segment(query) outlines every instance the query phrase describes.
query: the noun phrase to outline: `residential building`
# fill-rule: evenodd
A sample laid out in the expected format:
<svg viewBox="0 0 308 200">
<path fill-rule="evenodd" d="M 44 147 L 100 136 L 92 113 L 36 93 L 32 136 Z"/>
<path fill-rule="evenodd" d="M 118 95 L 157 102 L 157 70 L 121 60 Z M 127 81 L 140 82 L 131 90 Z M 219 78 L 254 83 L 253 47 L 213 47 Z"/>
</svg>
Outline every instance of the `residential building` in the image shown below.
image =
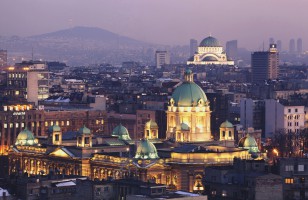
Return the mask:
<svg viewBox="0 0 308 200">
<path fill-rule="evenodd" d="M 167 51 L 156 51 L 155 54 L 156 67 L 159 68 L 160 68 L 165 65 L 167 65 L 171 63 L 170 60 L 170 53 Z"/>
<path fill-rule="evenodd" d="M 8 63 L 7 62 L 7 50 L 0 50 L 0 67 L 6 67 Z"/>
</svg>

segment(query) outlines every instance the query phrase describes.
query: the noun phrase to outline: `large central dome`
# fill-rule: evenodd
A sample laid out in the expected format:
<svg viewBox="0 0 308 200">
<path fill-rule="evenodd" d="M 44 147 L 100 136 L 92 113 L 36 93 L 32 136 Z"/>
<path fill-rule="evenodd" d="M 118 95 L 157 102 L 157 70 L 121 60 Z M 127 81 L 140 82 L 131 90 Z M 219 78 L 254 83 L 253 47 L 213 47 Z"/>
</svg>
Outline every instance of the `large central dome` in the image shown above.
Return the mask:
<svg viewBox="0 0 308 200">
<path fill-rule="evenodd" d="M 220 46 L 219 41 L 215 38 L 211 36 L 208 37 L 202 40 L 199 46 L 202 47 L 218 47 Z"/>
<path fill-rule="evenodd" d="M 193 81 L 192 75 L 193 77 L 193 75 L 191 70 L 186 70 L 185 75 L 185 80 L 181 85 L 176 88 L 172 95 L 171 103 L 172 101 L 174 106 L 183 107 L 193 107 L 199 105 L 200 105 L 204 106 L 207 101 L 207 98 L 204 92 L 201 87 L 200 87 L 195 83 Z"/>
</svg>

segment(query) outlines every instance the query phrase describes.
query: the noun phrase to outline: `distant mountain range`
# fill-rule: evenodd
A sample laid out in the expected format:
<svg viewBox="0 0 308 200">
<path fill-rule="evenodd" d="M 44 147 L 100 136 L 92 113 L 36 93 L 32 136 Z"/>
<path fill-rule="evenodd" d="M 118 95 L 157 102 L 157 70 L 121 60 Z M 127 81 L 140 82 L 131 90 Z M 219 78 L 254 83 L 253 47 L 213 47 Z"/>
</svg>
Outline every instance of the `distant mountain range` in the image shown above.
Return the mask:
<svg viewBox="0 0 308 200">
<path fill-rule="evenodd" d="M 93 27 L 86 27 L 78 26 L 73 28 L 61 30 L 49 33 L 39 35 L 31 36 L 28 38 L 37 40 L 44 39 L 70 39 L 87 40 L 91 40 L 109 43 L 116 43 L 136 45 L 147 45 L 147 43 L 136 40 L 128 37 L 122 36 L 106 30 L 104 29 Z"/>
<path fill-rule="evenodd" d="M 12 62 L 32 59 L 32 49 L 34 53 L 34 59 L 40 59 L 50 61 L 60 61 L 75 65 L 97 63 L 103 63 L 118 64 L 124 61 L 139 61 L 148 64 L 152 64 L 154 60 L 154 49 L 165 48 L 165 46 L 152 44 L 140 41 L 124 36 L 119 35 L 100 28 L 86 27 L 79 27 L 81 26 L 44 34 L 27 37 L 20 37 L 16 36 L 8 37 L 0 37 L 0 49 L 7 49 L 11 58 Z"/>
</svg>

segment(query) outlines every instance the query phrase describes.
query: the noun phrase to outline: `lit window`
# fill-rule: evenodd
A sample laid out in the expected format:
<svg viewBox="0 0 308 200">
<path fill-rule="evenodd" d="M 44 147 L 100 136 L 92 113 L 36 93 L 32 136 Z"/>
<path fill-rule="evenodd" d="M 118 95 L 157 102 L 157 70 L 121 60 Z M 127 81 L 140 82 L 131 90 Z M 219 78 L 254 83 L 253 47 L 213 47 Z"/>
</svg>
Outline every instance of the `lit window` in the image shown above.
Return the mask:
<svg viewBox="0 0 308 200">
<path fill-rule="evenodd" d="M 293 184 L 294 183 L 294 179 L 292 178 L 285 178 L 285 184 Z"/>
<path fill-rule="evenodd" d="M 19 123 L 16 123 L 15 126 L 17 129 L 19 127 Z"/>
<path fill-rule="evenodd" d="M 66 121 L 66 125 L 69 126 L 70 124 L 70 122 L 68 121 Z"/>
<path fill-rule="evenodd" d="M 58 126 L 59 125 L 59 121 L 56 121 L 56 125 Z"/>
<path fill-rule="evenodd" d="M 47 127 L 48 126 L 48 122 L 45 122 L 45 126 Z"/>
<path fill-rule="evenodd" d="M 13 123 L 10 123 L 10 128 L 13 128 Z"/>
<path fill-rule="evenodd" d="M 24 123 L 21 123 L 21 127 L 23 128 L 24 127 Z"/>
<path fill-rule="evenodd" d="M 19 95 L 19 91 L 15 91 L 15 95 Z"/>
<path fill-rule="evenodd" d="M 101 120 L 101 124 L 104 124 L 104 120 Z"/>
<path fill-rule="evenodd" d="M 50 124 L 52 127 L 54 123 L 53 122 L 52 120 L 50 123 Z"/>
<path fill-rule="evenodd" d="M 225 190 L 222 191 L 222 196 L 225 196 L 223 197 L 227 196 L 227 191 Z"/>
<path fill-rule="evenodd" d="M 5 122 L 4 124 L 4 128 L 7 128 L 7 124 Z"/>
</svg>

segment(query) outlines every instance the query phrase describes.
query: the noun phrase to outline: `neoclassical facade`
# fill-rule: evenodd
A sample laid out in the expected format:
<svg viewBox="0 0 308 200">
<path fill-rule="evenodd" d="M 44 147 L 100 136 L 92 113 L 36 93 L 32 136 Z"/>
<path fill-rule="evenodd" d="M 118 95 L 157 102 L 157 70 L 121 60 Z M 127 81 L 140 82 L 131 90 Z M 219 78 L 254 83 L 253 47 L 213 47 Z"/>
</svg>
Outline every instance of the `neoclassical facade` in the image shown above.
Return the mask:
<svg viewBox="0 0 308 200">
<path fill-rule="evenodd" d="M 192 70 L 187 69 L 184 74 L 185 79 L 183 83 L 174 90 L 172 97 L 169 102 L 167 113 L 167 134 L 166 132 L 167 139 L 172 139 L 178 142 L 193 142 L 208 141 L 212 140 L 211 138 L 210 123 L 210 115 L 211 113 L 209 103 L 205 94 L 203 90 L 195 83 L 194 83 Z"/>
<path fill-rule="evenodd" d="M 236 148 L 234 144 L 234 132 L 233 125 L 227 121 L 220 126 L 221 140 L 215 141 L 211 139 L 210 124 L 210 112 L 209 103 L 202 89 L 193 82 L 193 74 L 191 70 L 185 70 L 185 81 L 174 92 L 169 102 L 167 113 L 167 140 L 158 140 L 158 133 L 159 128 L 156 122 L 149 120 L 144 127 L 144 138 L 140 140 L 132 140 L 127 129 L 120 124 L 107 136 L 93 134 L 92 130 L 84 126 L 75 134 L 62 133 L 61 127 L 55 125 L 49 128 L 48 138 L 44 140 L 40 138 L 35 138 L 33 133 L 26 129 L 20 132 L 15 143 L 10 149 L 8 154 L 9 160 L 9 175 L 14 176 L 28 176 L 57 174 L 80 175 L 89 177 L 93 180 L 111 179 L 118 179 L 130 177 L 147 182 L 166 184 L 168 188 L 192 192 L 199 192 L 204 189 L 202 182 L 206 166 L 219 166 L 232 164 L 234 158 L 251 159 L 248 149 L 244 147 L 250 144 L 243 142 L 243 148 Z"/>
<path fill-rule="evenodd" d="M 203 39 L 198 48 L 197 51 L 192 58 L 191 58 L 187 61 L 187 65 L 234 65 L 234 61 L 228 60 L 225 52 L 223 48 L 219 43 L 219 41 L 215 38 L 211 36 L 208 37 L 204 39 Z"/>
</svg>

